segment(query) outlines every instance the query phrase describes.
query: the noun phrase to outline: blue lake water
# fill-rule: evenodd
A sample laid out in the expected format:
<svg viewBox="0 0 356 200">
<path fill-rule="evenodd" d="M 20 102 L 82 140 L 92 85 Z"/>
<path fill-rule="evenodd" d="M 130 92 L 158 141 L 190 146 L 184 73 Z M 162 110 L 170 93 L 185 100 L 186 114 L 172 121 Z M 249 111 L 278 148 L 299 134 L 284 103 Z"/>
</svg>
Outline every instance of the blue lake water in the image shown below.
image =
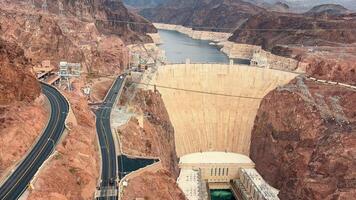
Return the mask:
<svg viewBox="0 0 356 200">
<path fill-rule="evenodd" d="M 176 31 L 162 30 L 157 30 L 160 36 L 163 43 L 159 47 L 164 50 L 169 63 L 184 63 L 188 57 L 192 63 L 229 63 L 229 58 L 216 47 L 208 44 L 212 41 L 210 41 L 193 39 L 184 34 L 180 33 Z"/>
</svg>

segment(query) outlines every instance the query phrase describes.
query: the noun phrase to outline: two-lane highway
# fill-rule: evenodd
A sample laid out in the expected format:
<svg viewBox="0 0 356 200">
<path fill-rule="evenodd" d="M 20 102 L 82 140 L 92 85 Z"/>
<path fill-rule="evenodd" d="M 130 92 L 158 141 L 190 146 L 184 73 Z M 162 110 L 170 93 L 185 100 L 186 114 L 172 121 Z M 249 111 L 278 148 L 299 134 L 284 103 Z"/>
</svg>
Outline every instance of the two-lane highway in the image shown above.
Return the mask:
<svg viewBox="0 0 356 200">
<path fill-rule="evenodd" d="M 97 200 L 108 199 L 117 199 L 117 182 L 116 184 L 117 176 L 117 158 L 115 146 L 110 124 L 110 118 L 111 110 L 119 94 L 125 79 L 125 75 L 120 75 L 115 81 L 107 95 L 103 103 L 96 112 L 96 126 L 97 132 L 99 139 L 100 147 L 102 162 L 102 167 L 100 189 L 100 194 Z"/>
<path fill-rule="evenodd" d="M 0 200 L 11 200 L 18 199 L 21 195 L 27 188 L 30 182 L 38 170 L 45 161 L 52 153 L 62 134 L 65 128 L 65 122 L 69 108 L 68 103 L 62 94 L 52 87 L 42 83 L 42 91 L 47 97 L 50 103 L 51 107 L 51 114 L 50 119 L 47 126 L 45 130 L 33 148 L 28 154 L 26 158 L 21 162 L 15 170 L 1 186 L 0 189 Z"/>
</svg>

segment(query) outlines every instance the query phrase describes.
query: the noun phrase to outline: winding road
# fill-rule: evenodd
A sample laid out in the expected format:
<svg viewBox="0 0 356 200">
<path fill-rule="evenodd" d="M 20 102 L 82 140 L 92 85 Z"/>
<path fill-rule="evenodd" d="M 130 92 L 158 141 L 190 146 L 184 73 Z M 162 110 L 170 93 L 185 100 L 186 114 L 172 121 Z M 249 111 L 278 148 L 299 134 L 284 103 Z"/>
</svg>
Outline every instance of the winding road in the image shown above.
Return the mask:
<svg viewBox="0 0 356 200">
<path fill-rule="evenodd" d="M 41 83 L 42 91 L 47 97 L 50 103 L 51 107 L 51 115 L 48 123 L 46 128 L 42 134 L 38 141 L 32 149 L 28 154 L 21 162 L 13 172 L 1 186 L 0 189 L 0 200 L 11 200 L 18 199 L 28 187 L 31 181 L 39 169 L 45 161 L 53 152 L 57 144 L 60 139 L 65 128 L 65 122 L 69 109 L 69 105 L 67 101 L 61 93 L 53 87 L 42 83 Z"/>
<path fill-rule="evenodd" d="M 97 198 L 98 200 L 109 199 L 117 199 L 117 158 L 115 146 L 110 124 L 110 118 L 111 110 L 119 94 L 125 79 L 125 75 L 120 75 L 115 81 L 107 95 L 103 103 L 96 112 L 96 126 L 97 132 L 99 139 L 101 155 L 102 165 L 101 179 L 100 188 L 100 193 Z"/>
</svg>

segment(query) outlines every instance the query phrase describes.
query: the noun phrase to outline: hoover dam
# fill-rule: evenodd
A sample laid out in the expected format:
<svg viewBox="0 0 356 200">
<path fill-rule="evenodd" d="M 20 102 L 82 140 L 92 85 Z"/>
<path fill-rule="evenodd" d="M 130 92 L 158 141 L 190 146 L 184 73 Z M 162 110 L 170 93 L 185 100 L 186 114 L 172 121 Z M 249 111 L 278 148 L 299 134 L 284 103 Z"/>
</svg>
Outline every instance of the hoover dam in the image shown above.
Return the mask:
<svg viewBox="0 0 356 200">
<path fill-rule="evenodd" d="M 195 0 L 112 0 L 108 1 L 50 0 L 12 1 L 0 0 L 0 163 L 0 200 L 82 199 L 109 200 L 235 200 L 356 199 L 356 10 L 342 3 L 317 0 L 302 11 L 289 5 L 291 0 L 276 1 L 266 0 Z M 303 4 L 308 0 L 295 0 Z"/>
<path fill-rule="evenodd" d="M 180 174 L 177 180 L 178 185 L 190 200 L 216 198 L 222 193 L 233 196 L 231 199 L 262 199 L 277 200 L 278 191 L 266 182 L 255 168 L 255 164 L 249 157 L 251 138 L 251 134 L 256 116 L 262 100 L 268 93 L 278 87 L 286 84 L 300 74 L 289 71 L 285 71 L 253 65 L 248 65 L 238 60 L 228 60 L 227 56 L 215 46 L 209 46 L 210 40 L 198 40 L 178 32 L 170 30 L 159 31 L 163 43 L 159 46 L 165 53 L 169 64 L 160 65 L 151 70 L 146 77 L 141 80 L 146 89 L 158 91 L 162 98 L 172 124 L 174 128 L 175 146 L 179 162 Z M 205 59 L 208 50 L 210 59 Z"/>
<path fill-rule="evenodd" d="M 188 154 L 198 152 L 214 151 L 231 152 L 249 156 L 250 136 L 256 114 L 262 99 L 268 92 L 279 86 L 287 83 L 299 74 L 270 69 L 254 67 L 246 65 L 216 64 L 170 64 L 158 68 L 149 85 L 155 85 L 161 94 L 175 130 L 176 151 L 179 157 Z"/>
</svg>

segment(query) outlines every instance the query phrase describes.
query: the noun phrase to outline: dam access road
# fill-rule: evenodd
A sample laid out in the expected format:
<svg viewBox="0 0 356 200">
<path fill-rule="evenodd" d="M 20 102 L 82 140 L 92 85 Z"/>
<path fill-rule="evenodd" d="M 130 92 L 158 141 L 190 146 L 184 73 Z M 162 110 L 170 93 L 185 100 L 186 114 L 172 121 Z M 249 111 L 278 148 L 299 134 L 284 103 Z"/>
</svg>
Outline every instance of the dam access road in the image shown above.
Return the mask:
<svg viewBox="0 0 356 200">
<path fill-rule="evenodd" d="M 69 104 L 65 98 L 58 90 L 51 86 L 42 83 L 42 91 L 47 97 L 50 103 L 51 109 L 51 115 L 48 123 L 46 128 L 41 136 L 38 141 L 33 148 L 17 167 L 4 183 L 1 185 L 0 192 L 0 200 L 11 200 L 18 199 L 28 187 L 32 179 L 45 161 L 53 152 L 57 144 L 60 139 L 65 128 L 65 122 L 69 109 Z"/>
<path fill-rule="evenodd" d="M 99 191 L 96 195 L 97 200 L 111 200 L 117 199 L 118 189 L 117 182 L 117 158 L 114 140 L 111 129 L 110 122 L 110 118 L 111 110 L 122 88 L 125 79 L 125 75 L 120 75 L 115 81 L 108 93 L 103 103 L 96 112 L 96 127 L 100 145 L 101 156 L 102 164 L 101 181 Z"/>
</svg>

